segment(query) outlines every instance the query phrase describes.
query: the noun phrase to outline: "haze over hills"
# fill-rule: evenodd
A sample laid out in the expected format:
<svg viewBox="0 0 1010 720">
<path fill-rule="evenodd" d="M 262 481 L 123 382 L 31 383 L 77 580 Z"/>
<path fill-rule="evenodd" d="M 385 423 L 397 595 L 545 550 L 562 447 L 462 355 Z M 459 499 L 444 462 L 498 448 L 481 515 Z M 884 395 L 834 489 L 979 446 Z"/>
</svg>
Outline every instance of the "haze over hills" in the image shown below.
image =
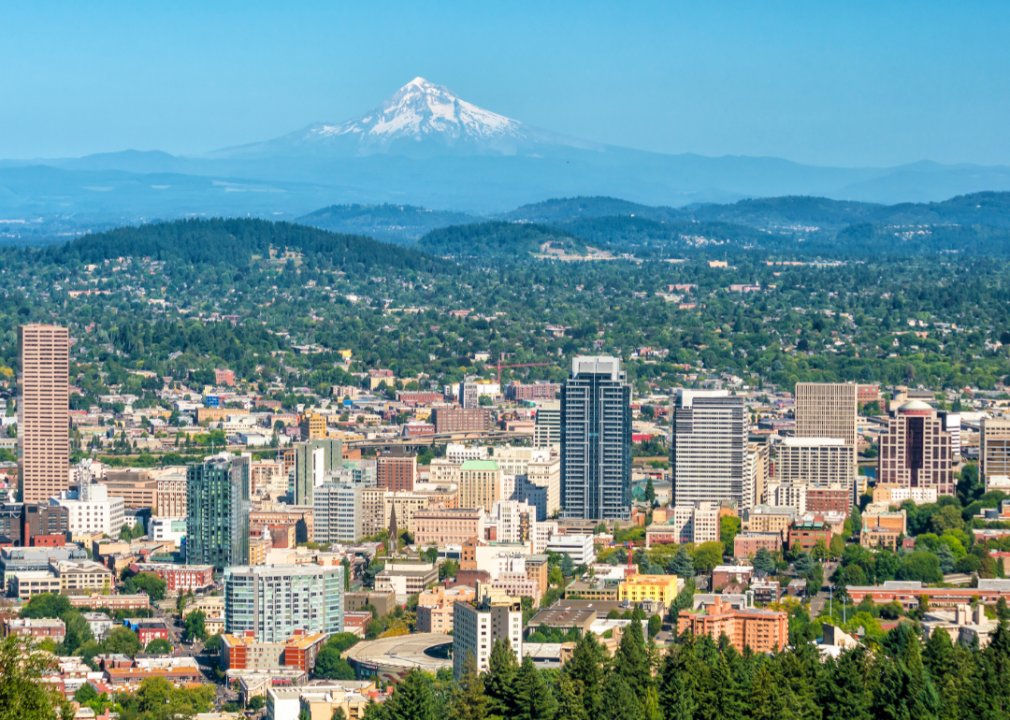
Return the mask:
<svg viewBox="0 0 1010 720">
<path fill-rule="evenodd" d="M 80 158 L 0 161 L 0 230 L 9 236 L 70 233 L 125 224 L 184 217 L 243 216 L 291 220 L 333 205 L 406 205 L 485 218 L 503 213 L 553 197 L 620 197 L 631 203 L 672 208 L 781 196 L 817 196 L 833 200 L 889 204 L 934 202 L 969 193 L 1010 190 L 1010 168 L 920 163 L 894 168 L 813 167 L 776 158 L 653 153 L 580 140 L 537 128 L 470 103 L 444 87 L 417 77 L 371 111 L 343 122 L 320 122 L 275 139 L 213 151 L 199 157 L 182 157 L 156 151 L 109 152 Z"/>
</svg>

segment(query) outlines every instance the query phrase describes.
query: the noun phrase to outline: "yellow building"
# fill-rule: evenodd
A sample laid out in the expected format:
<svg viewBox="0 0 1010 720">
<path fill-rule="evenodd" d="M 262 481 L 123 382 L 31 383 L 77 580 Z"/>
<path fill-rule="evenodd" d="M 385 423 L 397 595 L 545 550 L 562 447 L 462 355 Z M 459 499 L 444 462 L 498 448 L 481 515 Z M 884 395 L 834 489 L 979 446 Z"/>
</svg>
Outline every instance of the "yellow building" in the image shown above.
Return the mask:
<svg viewBox="0 0 1010 720">
<path fill-rule="evenodd" d="M 618 588 L 618 601 L 627 600 L 632 603 L 638 603 L 648 600 L 660 603 L 667 606 L 675 600 L 683 581 L 674 575 L 637 575 L 621 583 Z"/>
<path fill-rule="evenodd" d="M 250 540 L 249 547 L 249 565 L 262 565 L 266 563 L 267 554 L 273 545 L 268 538 L 255 538 Z"/>
<path fill-rule="evenodd" d="M 317 414 L 306 414 L 299 425 L 301 438 L 303 440 L 325 439 L 327 436 L 327 425 L 325 417 Z"/>
</svg>

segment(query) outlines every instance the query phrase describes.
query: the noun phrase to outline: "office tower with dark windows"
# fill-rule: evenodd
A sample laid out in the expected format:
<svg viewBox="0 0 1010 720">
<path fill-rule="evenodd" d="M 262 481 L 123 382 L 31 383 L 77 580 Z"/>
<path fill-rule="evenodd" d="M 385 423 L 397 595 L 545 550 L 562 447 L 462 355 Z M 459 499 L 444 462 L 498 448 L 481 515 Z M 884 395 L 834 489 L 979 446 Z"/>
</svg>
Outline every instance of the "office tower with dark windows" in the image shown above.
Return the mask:
<svg viewBox="0 0 1010 720">
<path fill-rule="evenodd" d="M 22 501 L 47 505 L 49 498 L 69 489 L 69 336 L 67 328 L 52 325 L 30 324 L 18 327 L 19 363 L 20 376 L 18 408 L 18 428 L 20 436 L 20 474 L 22 486 Z"/>
<path fill-rule="evenodd" d="M 896 485 L 901 488 L 934 488 L 939 496 L 954 496 L 956 485 L 952 464 L 953 454 L 951 438 L 937 412 L 930 405 L 914 399 L 899 407 L 894 417 L 889 420 L 887 432 L 880 435 L 877 477 L 878 485 Z"/>
<path fill-rule="evenodd" d="M 631 507 L 631 466 L 632 462 L 630 397 L 631 390 L 621 366 L 620 358 L 603 356 L 574 357 L 570 378 L 562 385 L 560 406 L 561 426 L 561 484 L 563 515 L 567 518 L 602 520 L 629 520 Z"/>
<path fill-rule="evenodd" d="M 198 464 L 190 465 L 187 470 L 187 519 L 186 562 L 192 565 L 213 565 L 218 571 L 233 565 L 245 565 L 249 563 L 250 491 L 250 458 L 223 453 Z"/>
<path fill-rule="evenodd" d="M 729 395 L 726 391 L 685 390 L 679 391 L 673 408 L 670 437 L 670 458 L 674 505 L 678 507 L 708 502 L 736 501 L 741 508 L 754 504 L 753 492 L 748 486 L 748 422 L 743 398 Z"/>
</svg>

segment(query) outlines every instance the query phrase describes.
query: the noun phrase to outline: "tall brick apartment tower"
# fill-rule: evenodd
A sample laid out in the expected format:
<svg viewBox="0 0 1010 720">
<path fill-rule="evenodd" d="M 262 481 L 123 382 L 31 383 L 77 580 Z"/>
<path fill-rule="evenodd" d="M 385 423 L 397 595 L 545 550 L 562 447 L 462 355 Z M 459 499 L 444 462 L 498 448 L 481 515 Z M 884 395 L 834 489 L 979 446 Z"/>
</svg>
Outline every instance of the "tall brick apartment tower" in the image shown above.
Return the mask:
<svg viewBox="0 0 1010 720">
<path fill-rule="evenodd" d="M 18 409 L 18 426 L 20 437 L 20 474 L 24 502 L 46 504 L 51 496 L 69 488 L 69 337 L 68 328 L 50 325 L 30 324 L 18 328 L 20 378 Z"/>
</svg>

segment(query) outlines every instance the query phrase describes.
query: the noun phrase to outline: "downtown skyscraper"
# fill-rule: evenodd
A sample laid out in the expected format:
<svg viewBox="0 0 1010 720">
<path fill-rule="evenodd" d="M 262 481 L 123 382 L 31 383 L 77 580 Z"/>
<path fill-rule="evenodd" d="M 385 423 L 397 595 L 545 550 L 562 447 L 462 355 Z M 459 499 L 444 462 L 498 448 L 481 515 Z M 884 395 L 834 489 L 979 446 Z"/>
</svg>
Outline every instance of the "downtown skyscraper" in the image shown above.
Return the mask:
<svg viewBox="0 0 1010 720">
<path fill-rule="evenodd" d="M 22 487 L 22 498 L 25 502 L 47 504 L 49 498 L 69 488 L 69 337 L 68 328 L 50 325 L 31 324 L 18 327 L 19 363 L 20 379 L 18 405 L 18 426 L 20 437 L 20 475 Z"/>
<path fill-rule="evenodd" d="M 631 390 L 621 366 L 620 358 L 603 356 L 574 357 L 570 378 L 563 385 L 561 391 L 561 500 L 564 517 L 597 520 L 626 520 L 630 519 L 632 450 L 630 401 Z"/>
<path fill-rule="evenodd" d="M 680 507 L 706 502 L 736 501 L 740 507 L 748 507 L 755 499 L 746 479 L 749 428 L 743 398 L 729 395 L 725 390 L 709 390 L 679 390 L 672 416 L 670 438 L 670 458 L 674 505 Z"/>
<path fill-rule="evenodd" d="M 245 565 L 249 564 L 250 462 L 249 457 L 236 457 L 227 452 L 187 467 L 187 513 L 186 562 L 191 565 L 208 564 L 220 571 L 231 565 Z"/>
</svg>

